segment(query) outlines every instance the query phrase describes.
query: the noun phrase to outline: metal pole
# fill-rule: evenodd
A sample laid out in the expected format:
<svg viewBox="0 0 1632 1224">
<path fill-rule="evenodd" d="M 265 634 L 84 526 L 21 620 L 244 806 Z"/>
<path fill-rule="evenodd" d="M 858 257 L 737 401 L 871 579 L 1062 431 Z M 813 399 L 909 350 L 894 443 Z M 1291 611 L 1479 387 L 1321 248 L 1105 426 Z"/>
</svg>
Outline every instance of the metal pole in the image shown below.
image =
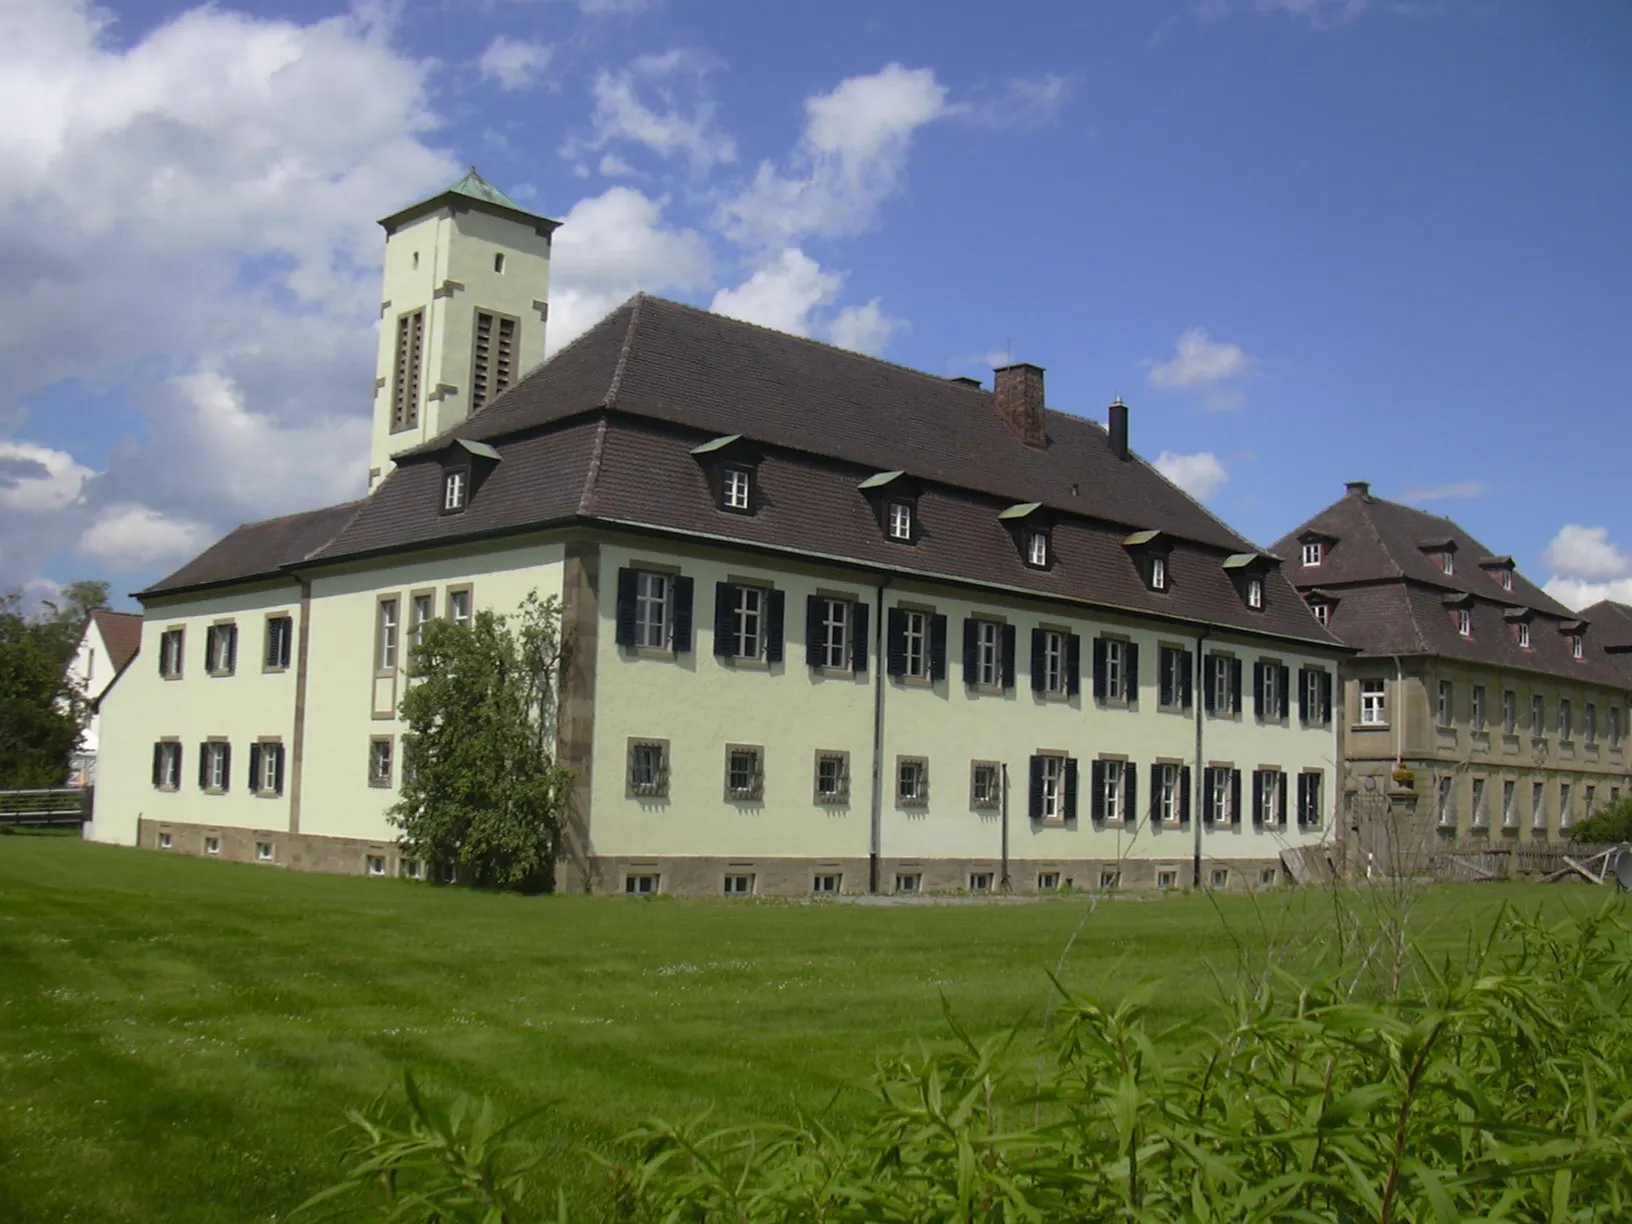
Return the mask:
<svg viewBox="0 0 1632 1224">
<path fill-rule="evenodd" d="M 1000 886 L 1003 891 L 1007 892 L 1011 890 L 1009 859 L 1009 774 L 1007 763 L 1002 763 L 1001 768 L 1001 869 Z"/>
<path fill-rule="evenodd" d="M 1203 646 L 1210 633 L 1210 629 L 1203 629 L 1197 639 L 1194 665 L 1192 694 L 1195 723 L 1195 745 L 1194 792 L 1192 818 L 1193 838 L 1193 871 L 1192 886 L 1199 889 L 1201 883 L 1203 824 L 1206 817 L 1204 780 L 1205 776 L 1205 760 L 1203 742 L 1205 714 L 1205 662 Z"/>
</svg>

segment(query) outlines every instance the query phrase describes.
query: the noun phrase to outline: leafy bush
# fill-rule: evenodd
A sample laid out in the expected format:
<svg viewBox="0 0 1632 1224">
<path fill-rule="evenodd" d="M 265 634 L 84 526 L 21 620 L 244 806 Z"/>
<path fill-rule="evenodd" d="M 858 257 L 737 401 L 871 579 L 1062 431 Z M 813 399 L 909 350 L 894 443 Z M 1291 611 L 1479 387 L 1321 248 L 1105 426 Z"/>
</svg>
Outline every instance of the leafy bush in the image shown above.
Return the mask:
<svg viewBox="0 0 1632 1224">
<path fill-rule="evenodd" d="M 1613 804 L 1602 808 L 1571 830 L 1571 839 L 1576 842 L 1590 844 L 1632 842 L 1632 797 L 1626 797 Z"/>
<path fill-rule="evenodd" d="M 626 1138 L 619 1158 L 598 1157 L 611 1175 L 610 1204 L 595 1217 L 633 1222 L 783 1224 L 799 1221 L 1128 1221 L 1143 1224 L 1243 1224 L 1286 1220 L 1434 1224 L 1476 1219 L 1555 1224 L 1632 1219 L 1632 960 L 1627 927 L 1609 910 L 1557 928 L 1510 913 L 1461 960 L 1433 966 L 1417 957 L 1402 990 L 1362 999 L 1364 972 L 1304 983 L 1270 966 L 1243 987 L 1209 1029 L 1158 1030 L 1137 997 L 1110 1004 L 1060 988 L 1055 1025 L 1040 1050 L 1021 1050 L 1014 1033 L 977 1042 L 950 1017 L 952 1044 L 881 1064 L 863 1123 L 839 1130 L 809 1116 L 776 1130 L 652 1123 Z M 464 1104 L 451 1111 L 428 1102 L 408 1080 L 405 1107 L 381 1104 L 352 1118 L 360 1138 L 344 1182 L 319 1198 L 347 1219 L 504 1224 L 569 1216 L 545 1157 Z"/>
</svg>

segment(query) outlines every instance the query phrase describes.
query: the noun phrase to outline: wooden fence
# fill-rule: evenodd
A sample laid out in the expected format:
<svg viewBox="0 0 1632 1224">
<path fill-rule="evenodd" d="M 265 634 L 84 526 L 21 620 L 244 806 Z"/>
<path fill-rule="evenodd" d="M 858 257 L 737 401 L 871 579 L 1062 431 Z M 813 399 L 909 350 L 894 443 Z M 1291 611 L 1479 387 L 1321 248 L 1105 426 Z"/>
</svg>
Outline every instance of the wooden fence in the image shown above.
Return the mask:
<svg viewBox="0 0 1632 1224">
<path fill-rule="evenodd" d="M 92 809 L 93 788 L 54 788 L 30 790 L 0 790 L 0 826 L 18 826 L 77 825 L 89 821 Z"/>
<path fill-rule="evenodd" d="M 1566 858 L 1582 863 L 1614 848 L 1614 844 L 1535 844 L 1504 846 L 1480 842 L 1458 842 L 1442 847 L 1432 855 L 1430 867 L 1432 875 L 1442 880 L 1465 882 L 1505 880 L 1539 880 L 1558 873 L 1568 873 L 1578 879 Z"/>
</svg>

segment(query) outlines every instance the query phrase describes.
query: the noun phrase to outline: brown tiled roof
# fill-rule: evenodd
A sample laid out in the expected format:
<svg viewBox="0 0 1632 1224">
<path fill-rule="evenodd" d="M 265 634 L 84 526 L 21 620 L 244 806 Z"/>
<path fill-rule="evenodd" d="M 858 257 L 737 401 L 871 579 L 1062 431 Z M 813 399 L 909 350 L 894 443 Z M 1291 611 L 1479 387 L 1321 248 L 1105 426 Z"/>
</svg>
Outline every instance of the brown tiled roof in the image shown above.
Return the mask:
<svg viewBox="0 0 1632 1224">
<path fill-rule="evenodd" d="M 916 477 L 1019 502 L 1033 502 L 1135 528 L 1155 528 L 1234 552 L 1254 547 L 1142 461 L 1118 461 L 1103 427 L 1077 415 L 1047 412 L 1047 449 L 1028 448 L 997 416 L 990 391 L 658 298 L 636 295 L 496 401 L 452 430 L 454 436 L 491 442 L 600 406 L 721 435 L 734 434 L 878 471 L 903 470 Z M 441 450 L 445 436 L 411 453 Z"/>
<path fill-rule="evenodd" d="M 1510 592 L 1479 561 L 1503 561 L 1451 520 L 1353 491 L 1280 540 L 1272 550 L 1286 560 L 1282 571 L 1299 590 L 1331 601 L 1329 629 L 1341 640 L 1368 655 L 1430 655 L 1626 688 L 1628 675 L 1619 660 L 1605 652 L 1606 637 L 1588 629 L 1585 659 L 1573 659 L 1571 635 L 1564 629 L 1579 617 L 1515 571 Z M 1311 535 L 1327 541 L 1320 565 L 1303 566 L 1300 545 Z M 1423 547 L 1439 550 L 1448 542 L 1455 545 L 1455 573 L 1447 576 Z M 1457 611 L 1464 608 L 1470 612 L 1472 633 L 1466 638 L 1459 633 Z M 1531 624 L 1531 647 L 1519 648 L 1517 621 Z"/>
<path fill-rule="evenodd" d="M 92 612 L 91 617 L 97 627 L 109 656 L 112 669 L 115 673 L 123 668 L 137 653 L 140 646 L 142 619 L 140 614 L 124 613 L 106 610 Z"/>
<path fill-rule="evenodd" d="M 1606 599 L 1582 610 L 1578 615 L 1590 624 L 1590 633 L 1599 639 L 1602 645 L 1611 649 L 1632 650 L 1632 606 Z"/>
<path fill-rule="evenodd" d="M 365 502 L 352 502 L 242 525 L 174 572 L 137 594 L 145 596 L 276 574 L 285 566 L 300 561 L 332 540 Z"/>
<path fill-rule="evenodd" d="M 1563 618 L 1574 614 L 1516 571 L 1511 592 L 1502 588 L 1493 573 L 1478 563 L 1499 558 L 1452 520 L 1397 503 L 1351 492 L 1278 541 L 1270 551 L 1284 559 L 1287 576 L 1301 589 L 1314 586 L 1333 587 L 1346 583 L 1409 578 L 1451 591 L 1462 591 L 1506 604 L 1525 606 Z M 1301 543 L 1307 535 L 1318 535 L 1330 541 L 1318 566 L 1304 567 L 1301 560 Z M 1429 553 L 1449 542 L 1455 545 L 1454 575 L 1445 575 Z"/>
<path fill-rule="evenodd" d="M 1169 559 L 1170 592 L 1161 595 L 1147 590 L 1123 542 L 1125 529 L 1081 517 L 1059 516 L 1051 538 L 1056 562 L 1048 572 L 1027 567 L 997 516 L 1011 501 L 930 483 L 917 501 L 921 536 L 912 546 L 888 542 L 859 485 L 874 469 L 776 447 L 765 447 L 756 474 L 757 511 L 747 516 L 720 510 L 692 449 L 713 434 L 612 412 L 500 444 L 503 457 L 463 514 L 440 515 L 438 455 L 410 459 L 397 468 L 345 531 L 314 559 L 320 563 L 369 552 L 578 518 L 645 527 L 858 563 L 868 568 L 1015 588 L 1039 595 L 1314 642 L 1329 647 L 1338 645 L 1314 620 L 1293 588 L 1272 569 L 1267 575 L 1264 610 L 1248 610 L 1222 566 L 1225 551 L 1177 539 Z"/>
</svg>

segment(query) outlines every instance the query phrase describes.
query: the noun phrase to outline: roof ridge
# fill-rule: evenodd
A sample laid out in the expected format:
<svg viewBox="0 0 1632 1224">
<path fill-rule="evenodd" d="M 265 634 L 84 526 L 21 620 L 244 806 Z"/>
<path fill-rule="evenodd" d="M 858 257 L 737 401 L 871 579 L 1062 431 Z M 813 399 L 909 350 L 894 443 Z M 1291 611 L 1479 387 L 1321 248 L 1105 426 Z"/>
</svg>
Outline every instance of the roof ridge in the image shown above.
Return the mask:
<svg viewBox="0 0 1632 1224">
<path fill-rule="evenodd" d="M 919 377 L 939 386 L 953 387 L 970 392 L 978 392 L 989 396 L 994 393 L 983 386 L 972 387 L 959 383 L 952 377 L 938 375 L 835 344 L 713 311 L 701 307 L 641 291 L 634 296 L 746 327 L 842 354 Z M 1065 415 L 1078 416 L 1061 410 L 1048 409 Z"/>
<path fill-rule="evenodd" d="M 631 300 L 630 315 L 603 407 L 611 408 L 615 405 L 632 349 L 635 333 L 639 323 L 642 303 L 647 295 L 638 292 Z"/>
<path fill-rule="evenodd" d="M 1393 554 L 1388 542 L 1372 518 L 1369 508 L 1374 503 L 1368 496 L 1360 501 L 1360 519 L 1375 540 L 1382 555 L 1386 558 L 1392 578 L 1402 578 L 1406 576 L 1405 570 Z M 1396 503 L 1385 503 L 1392 505 Z"/>
<path fill-rule="evenodd" d="M 585 476 L 584 483 L 577 510 L 580 515 L 587 515 L 601 468 L 608 428 L 608 417 L 603 414 L 597 424 L 597 430 Z"/>
</svg>

